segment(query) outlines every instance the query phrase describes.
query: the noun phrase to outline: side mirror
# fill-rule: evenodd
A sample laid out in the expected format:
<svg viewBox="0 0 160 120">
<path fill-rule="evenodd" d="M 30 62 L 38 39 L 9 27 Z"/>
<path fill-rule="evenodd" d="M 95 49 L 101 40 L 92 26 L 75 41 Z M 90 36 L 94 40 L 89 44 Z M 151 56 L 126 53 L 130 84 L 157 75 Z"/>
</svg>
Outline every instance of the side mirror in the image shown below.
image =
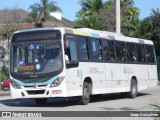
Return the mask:
<svg viewBox="0 0 160 120">
<path fill-rule="evenodd" d="M 68 61 L 68 63 L 66 63 L 66 67 L 68 68 L 72 68 L 77 67 L 79 66 L 79 62 L 76 60 L 72 60 L 74 61 Z"/>
</svg>

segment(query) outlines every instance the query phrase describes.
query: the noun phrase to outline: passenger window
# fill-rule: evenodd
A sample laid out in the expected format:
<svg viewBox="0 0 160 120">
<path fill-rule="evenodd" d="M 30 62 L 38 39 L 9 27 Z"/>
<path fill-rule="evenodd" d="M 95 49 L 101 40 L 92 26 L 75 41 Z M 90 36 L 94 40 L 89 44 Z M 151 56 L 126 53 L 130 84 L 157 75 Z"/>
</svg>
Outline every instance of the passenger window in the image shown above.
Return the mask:
<svg viewBox="0 0 160 120">
<path fill-rule="evenodd" d="M 102 60 L 102 58 L 101 49 L 99 48 L 101 48 L 99 39 L 97 39 L 91 38 L 90 41 L 91 46 L 92 58 L 94 60 Z"/>
<path fill-rule="evenodd" d="M 103 55 L 103 59 L 108 61 L 109 59 L 110 61 L 109 48 L 109 44 L 108 40 L 103 39 L 102 42 Z"/>
<path fill-rule="evenodd" d="M 146 61 L 149 63 L 154 63 L 155 62 L 154 51 L 154 47 L 152 46 L 146 46 Z"/>
<path fill-rule="evenodd" d="M 116 42 L 115 46 L 116 48 L 116 61 L 124 61 L 122 62 L 126 61 L 126 52 L 127 54 L 125 43 L 123 42 Z"/>
<path fill-rule="evenodd" d="M 137 60 L 136 52 L 136 48 L 135 44 L 131 43 L 127 43 L 127 56 L 128 62 L 136 62 Z"/>
<path fill-rule="evenodd" d="M 143 45 L 137 45 L 137 52 L 138 58 L 138 62 L 146 62 L 146 53 L 145 46 Z"/>
<path fill-rule="evenodd" d="M 114 41 L 108 41 L 109 49 L 109 57 L 110 61 L 115 61 L 114 46 Z"/>
<path fill-rule="evenodd" d="M 69 60 L 73 61 L 74 60 L 78 60 L 77 55 L 77 51 L 76 42 L 73 36 L 66 36 L 65 43 L 65 54 L 68 58 Z"/>
<path fill-rule="evenodd" d="M 88 45 L 87 38 L 83 37 L 78 37 L 77 42 L 78 40 L 78 45 L 80 57 L 80 60 L 88 60 L 89 58 L 89 50 Z"/>
</svg>

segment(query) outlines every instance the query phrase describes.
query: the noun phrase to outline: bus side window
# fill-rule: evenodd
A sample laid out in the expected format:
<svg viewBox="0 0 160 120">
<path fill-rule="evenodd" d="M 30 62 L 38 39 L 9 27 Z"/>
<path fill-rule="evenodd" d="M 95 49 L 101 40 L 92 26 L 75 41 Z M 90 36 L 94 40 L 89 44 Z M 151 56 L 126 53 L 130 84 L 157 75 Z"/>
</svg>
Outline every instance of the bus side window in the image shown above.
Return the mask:
<svg viewBox="0 0 160 120">
<path fill-rule="evenodd" d="M 109 51 L 109 47 L 108 40 L 104 39 L 103 38 L 102 43 L 103 55 L 103 59 L 107 61 L 110 60 Z"/>
<path fill-rule="evenodd" d="M 146 62 L 146 53 L 145 46 L 143 45 L 137 45 L 137 50 L 138 58 L 138 62 Z"/>
<path fill-rule="evenodd" d="M 74 61 L 78 60 L 77 56 L 77 52 L 76 41 L 72 38 L 67 37 L 69 38 L 65 39 L 65 54 L 67 58 L 65 59 L 68 59 L 70 61 Z"/>
<path fill-rule="evenodd" d="M 154 53 L 154 47 L 152 46 L 146 46 L 146 61 L 149 63 L 154 63 L 155 62 Z"/>
<path fill-rule="evenodd" d="M 95 60 L 102 60 L 101 49 L 100 43 L 99 39 L 93 38 L 91 38 L 90 41 L 91 49 L 92 55 L 92 59 Z"/>
<path fill-rule="evenodd" d="M 80 60 L 86 60 L 84 61 L 89 60 L 89 51 L 88 42 L 87 38 L 83 37 L 77 37 L 78 39 L 77 38 L 78 47 L 79 51 L 78 49 L 79 53 L 80 57 L 79 55 Z"/>
<path fill-rule="evenodd" d="M 111 40 L 108 41 L 109 47 L 109 57 L 110 61 L 115 61 L 115 56 L 114 45 L 114 41 L 109 41 Z"/>
<path fill-rule="evenodd" d="M 137 60 L 136 52 L 136 48 L 134 43 L 127 43 L 127 56 L 128 62 L 136 62 Z"/>
<path fill-rule="evenodd" d="M 121 61 L 125 62 L 126 60 L 126 54 L 127 50 L 126 52 L 126 47 L 124 42 L 117 42 L 115 43 L 116 51 L 116 61 L 118 61 L 123 62 Z"/>
</svg>

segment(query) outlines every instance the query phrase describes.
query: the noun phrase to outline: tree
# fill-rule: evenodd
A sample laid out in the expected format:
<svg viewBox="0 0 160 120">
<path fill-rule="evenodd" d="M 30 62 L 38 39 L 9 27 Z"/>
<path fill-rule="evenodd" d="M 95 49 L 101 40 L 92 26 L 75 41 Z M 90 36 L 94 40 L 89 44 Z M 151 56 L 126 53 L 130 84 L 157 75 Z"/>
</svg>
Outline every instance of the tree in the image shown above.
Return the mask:
<svg viewBox="0 0 160 120">
<path fill-rule="evenodd" d="M 14 32 L 22 29 L 21 24 L 17 24 L 16 21 L 12 21 L 14 22 L 9 22 L 2 26 L 1 25 L 0 31 L 1 35 L 1 39 L 8 40 L 8 44 L 11 37 Z"/>
<path fill-rule="evenodd" d="M 160 54 L 160 40 L 159 42 L 160 38 L 160 10 L 158 9 L 152 9 L 152 11 L 150 12 L 152 12 L 150 16 L 141 21 L 139 26 L 137 30 L 136 29 L 136 33 L 135 36 L 139 38 L 148 39 L 152 40 L 154 43 L 156 54 L 158 57 Z"/>
<path fill-rule="evenodd" d="M 55 4 L 57 3 L 53 1 L 49 2 L 49 0 L 41 0 L 41 4 L 37 3 L 34 4 L 29 7 L 29 8 L 31 11 L 30 15 L 28 16 L 30 16 L 29 21 L 30 21 L 34 22 L 36 27 L 43 27 L 43 26 L 42 24 L 47 20 L 50 18 L 50 12 L 54 12 L 57 11 L 62 12 L 62 10 Z"/>
<path fill-rule="evenodd" d="M 134 6 L 134 1 L 132 0 L 121 0 L 121 31 L 124 35 L 131 36 L 129 35 L 134 35 L 135 30 L 137 29 L 137 25 L 139 24 L 139 18 L 138 20 L 139 13 L 139 9 L 135 7 Z M 101 29 L 109 31 L 115 32 L 116 26 L 116 5 L 115 0 L 110 0 L 106 2 L 105 2 L 104 6 L 100 11 L 99 17 L 101 22 Z"/>
<path fill-rule="evenodd" d="M 122 0 L 121 3 L 121 17 L 122 29 L 122 33 L 127 36 L 133 36 L 133 35 L 136 30 L 138 26 L 140 21 L 139 20 L 139 14 L 140 12 L 138 8 L 134 7 L 134 0 Z"/>
<path fill-rule="evenodd" d="M 151 18 L 152 17 L 148 17 L 140 21 L 139 25 L 136 26 L 138 26 L 135 32 L 134 36 L 139 38 L 146 39 L 151 39 L 153 28 L 153 24 Z"/>
<path fill-rule="evenodd" d="M 86 27 L 94 29 L 97 29 L 100 23 L 99 24 L 99 20 L 98 16 L 100 8 L 104 7 L 103 6 L 103 4 L 102 0 L 80 0 L 80 4 L 82 7 L 82 8 L 79 12 L 78 11 L 76 15 L 77 19 L 76 22 L 76 27 Z"/>
<path fill-rule="evenodd" d="M 160 10 L 158 9 L 152 9 L 151 20 L 153 25 L 153 29 L 151 38 L 153 41 L 155 46 L 156 54 L 159 55 L 160 55 Z"/>
<path fill-rule="evenodd" d="M 110 0 L 105 3 L 104 4 L 103 8 L 100 9 L 100 12 L 98 16 L 100 20 L 101 23 L 99 27 L 101 30 L 107 30 L 105 31 L 115 32 L 116 28 L 116 17 L 115 13 L 116 9 L 115 3 L 111 0 Z"/>
</svg>

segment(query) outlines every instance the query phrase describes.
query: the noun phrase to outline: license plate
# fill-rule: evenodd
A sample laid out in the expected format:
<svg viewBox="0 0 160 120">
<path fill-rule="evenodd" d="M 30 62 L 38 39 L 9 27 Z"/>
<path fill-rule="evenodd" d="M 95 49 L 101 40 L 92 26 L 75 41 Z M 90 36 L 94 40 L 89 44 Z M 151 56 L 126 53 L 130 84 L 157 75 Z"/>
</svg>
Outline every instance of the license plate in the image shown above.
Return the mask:
<svg viewBox="0 0 160 120">
<path fill-rule="evenodd" d="M 4 91 L 8 91 L 10 89 L 8 87 L 4 87 Z"/>
</svg>

